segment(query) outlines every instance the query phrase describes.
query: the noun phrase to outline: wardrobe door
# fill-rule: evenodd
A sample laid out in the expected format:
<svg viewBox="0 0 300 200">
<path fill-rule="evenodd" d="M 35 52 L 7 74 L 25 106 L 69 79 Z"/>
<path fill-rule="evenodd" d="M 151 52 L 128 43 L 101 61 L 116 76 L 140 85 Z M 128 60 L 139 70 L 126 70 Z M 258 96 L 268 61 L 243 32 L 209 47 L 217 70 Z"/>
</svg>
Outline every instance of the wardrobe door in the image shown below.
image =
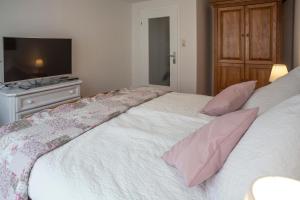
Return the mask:
<svg viewBox="0 0 300 200">
<path fill-rule="evenodd" d="M 269 82 L 269 78 L 271 71 L 272 65 L 277 62 L 277 45 L 278 41 L 277 30 L 277 2 L 273 3 L 269 3 L 253 5 L 246 6 L 246 17 L 245 21 L 246 31 L 246 59 L 245 78 L 248 80 L 258 80 L 257 86 L 260 87 L 267 85 Z"/>
<path fill-rule="evenodd" d="M 244 78 L 244 64 L 230 63 L 220 63 L 218 67 L 218 70 L 217 75 L 218 73 L 217 79 L 217 83 L 218 87 L 215 92 L 215 94 L 219 93 L 220 92 L 229 86 L 242 82 L 243 82 Z"/>
<path fill-rule="evenodd" d="M 244 78 L 245 43 L 245 22 L 244 20 L 245 10 L 244 6 L 235 6 L 233 7 L 218 8 L 216 17 L 217 33 L 215 36 L 215 41 L 217 41 L 215 55 L 215 84 L 214 95 L 220 92 L 227 87 L 233 84 L 241 82 Z"/>
<path fill-rule="evenodd" d="M 260 65 L 256 64 L 256 65 L 247 64 L 245 70 L 245 80 L 257 80 L 256 88 L 259 88 L 265 86 L 269 84 L 269 80 L 272 68 L 272 65 Z"/>
<path fill-rule="evenodd" d="M 276 62 L 276 54 L 277 32 L 276 34 L 277 26 L 277 3 L 265 3 L 267 4 L 250 5 L 246 7 L 246 63 L 255 64 L 272 64 Z"/>
<path fill-rule="evenodd" d="M 218 44 L 218 62 L 225 63 L 244 63 L 244 47 L 245 41 L 244 36 L 245 38 L 244 13 L 244 6 L 237 6 L 239 7 L 234 7 L 218 8 L 218 14 L 217 18 L 218 30 L 217 38 Z"/>
</svg>

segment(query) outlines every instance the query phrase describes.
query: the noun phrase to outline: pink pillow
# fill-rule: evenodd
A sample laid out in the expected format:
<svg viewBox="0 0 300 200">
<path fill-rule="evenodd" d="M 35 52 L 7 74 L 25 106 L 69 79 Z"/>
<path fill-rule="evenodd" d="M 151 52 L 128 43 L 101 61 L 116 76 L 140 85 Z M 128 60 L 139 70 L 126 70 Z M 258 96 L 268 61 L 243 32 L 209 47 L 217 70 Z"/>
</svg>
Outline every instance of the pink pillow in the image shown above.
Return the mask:
<svg viewBox="0 0 300 200">
<path fill-rule="evenodd" d="M 227 114 L 217 118 L 213 121 L 199 129 L 193 134 L 184 139 L 171 148 L 171 150 L 165 153 L 162 158 L 170 165 L 176 167 L 184 177 L 186 185 L 192 187 L 202 183 L 215 174 L 223 165 L 231 152 L 255 119 L 256 119 L 258 108 L 255 109 L 243 110 Z"/>
<path fill-rule="evenodd" d="M 216 96 L 210 101 L 208 103 L 201 112 L 205 114 L 212 116 L 219 116 L 227 113 L 236 111 L 237 110 L 242 107 L 251 96 L 255 90 L 256 84 L 257 81 L 248 81 L 250 82 L 245 82 L 233 85 L 227 88 L 220 93 Z"/>
</svg>

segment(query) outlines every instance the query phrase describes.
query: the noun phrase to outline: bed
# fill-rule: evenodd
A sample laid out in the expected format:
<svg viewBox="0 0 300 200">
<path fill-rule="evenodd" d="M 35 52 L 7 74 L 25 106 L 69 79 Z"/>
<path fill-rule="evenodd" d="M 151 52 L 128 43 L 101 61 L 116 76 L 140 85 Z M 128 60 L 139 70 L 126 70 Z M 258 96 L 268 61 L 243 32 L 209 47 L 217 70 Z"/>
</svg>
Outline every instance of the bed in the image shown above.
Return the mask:
<svg viewBox="0 0 300 200">
<path fill-rule="evenodd" d="M 247 102 L 243 109 L 254 107 L 259 107 L 263 110 L 247 132 L 229 156 L 223 168 L 214 176 L 202 184 L 191 188 L 184 185 L 182 177 L 176 169 L 166 164 L 161 158 L 163 154 L 179 141 L 216 118 L 205 115 L 199 112 L 212 97 L 200 95 L 186 94 L 171 92 L 158 97 L 134 107 L 100 125 L 96 126 L 80 136 L 39 158 L 35 163 L 30 173 L 28 184 L 28 194 L 32 200 L 80 200 L 84 199 L 93 200 L 100 199 L 117 200 L 121 199 L 140 200 L 194 200 L 242 200 L 254 180 L 260 177 L 274 175 L 300 179 L 300 159 L 300 135 L 298 131 L 300 127 L 299 121 L 300 117 L 300 67 L 287 76 L 255 92 L 252 99 Z M 278 97 L 278 89 L 283 90 Z"/>
<path fill-rule="evenodd" d="M 195 188 L 187 189 L 180 178 L 161 158 L 164 152 L 177 142 L 198 128 L 207 123 L 214 118 L 202 114 L 198 112 L 211 98 L 206 96 L 175 93 L 170 93 L 131 109 L 125 113 L 99 126 L 78 138 L 39 159 L 32 170 L 29 185 L 29 195 L 34 200 L 64 200 L 68 199 L 77 200 L 87 199 L 91 200 L 102 199 L 169 199 L 206 200 L 206 195 L 204 188 L 200 186 Z"/>
</svg>

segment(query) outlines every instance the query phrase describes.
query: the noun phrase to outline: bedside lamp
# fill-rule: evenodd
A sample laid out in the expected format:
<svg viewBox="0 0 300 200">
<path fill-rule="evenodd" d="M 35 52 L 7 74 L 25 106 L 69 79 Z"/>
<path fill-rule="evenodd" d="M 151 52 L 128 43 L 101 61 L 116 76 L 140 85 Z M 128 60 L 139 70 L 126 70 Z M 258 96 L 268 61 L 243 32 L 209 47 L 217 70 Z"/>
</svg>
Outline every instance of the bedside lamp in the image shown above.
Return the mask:
<svg viewBox="0 0 300 200">
<path fill-rule="evenodd" d="M 264 178 L 258 179 L 252 186 L 250 193 L 246 196 L 245 200 L 299 200 L 300 198 L 300 182 L 292 179 L 280 177 L 266 177 Z"/>
<path fill-rule="evenodd" d="M 272 68 L 271 76 L 270 76 L 269 80 L 270 82 L 274 82 L 277 79 L 287 74 L 288 74 L 287 66 L 283 64 L 274 64 Z"/>
</svg>

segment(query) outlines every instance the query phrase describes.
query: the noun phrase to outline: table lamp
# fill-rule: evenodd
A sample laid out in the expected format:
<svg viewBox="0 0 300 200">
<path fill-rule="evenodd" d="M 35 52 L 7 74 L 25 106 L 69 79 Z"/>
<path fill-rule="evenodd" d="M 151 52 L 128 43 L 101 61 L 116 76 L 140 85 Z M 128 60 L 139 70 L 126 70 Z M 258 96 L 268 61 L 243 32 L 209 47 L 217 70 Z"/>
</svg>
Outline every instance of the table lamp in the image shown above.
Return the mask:
<svg viewBox="0 0 300 200">
<path fill-rule="evenodd" d="M 35 60 L 35 67 L 38 68 L 42 68 L 44 65 L 44 60 L 40 58 L 39 58 Z"/>
<path fill-rule="evenodd" d="M 281 77 L 287 74 L 288 74 L 287 66 L 283 64 L 274 64 L 272 68 L 272 71 L 270 76 L 269 81 L 272 82 Z"/>
<path fill-rule="evenodd" d="M 254 184 L 253 184 L 250 192 L 246 195 L 245 200 L 299 200 L 300 198 L 300 182 L 292 179 L 281 177 L 266 177 L 258 179 Z"/>
</svg>

